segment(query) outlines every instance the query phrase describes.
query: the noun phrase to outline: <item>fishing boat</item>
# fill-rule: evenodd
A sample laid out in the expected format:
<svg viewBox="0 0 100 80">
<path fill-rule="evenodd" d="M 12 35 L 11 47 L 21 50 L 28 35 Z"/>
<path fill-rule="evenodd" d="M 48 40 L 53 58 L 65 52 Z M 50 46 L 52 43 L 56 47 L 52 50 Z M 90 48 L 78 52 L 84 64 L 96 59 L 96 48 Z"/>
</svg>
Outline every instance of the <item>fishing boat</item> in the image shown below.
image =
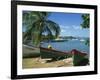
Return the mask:
<svg viewBox="0 0 100 80">
<path fill-rule="evenodd" d="M 71 57 L 71 54 L 68 52 L 64 52 L 57 50 L 56 50 L 52 48 L 52 49 L 40 47 L 41 57 L 42 58 L 52 58 L 57 60 L 58 58 L 62 58 L 62 59 L 67 57 Z"/>
<path fill-rule="evenodd" d="M 52 42 L 60 42 L 69 41 L 66 39 L 62 39 L 58 37 L 58 39 L 57 37 L 54 41 L 53 39 Z"/>
<path fill-rule="evenodd" d="M 88 53 L 81 52 L 75 49 L 74 49 L 69 52 L 65 52 L 59 51 L 52 49 L 45 48 L 41 47 L 40 49 L 41 53 L 41 58 L 50 58 L 51 59 L 52 58 L 54 60 L 58 60 L 63 59 L 72 58 L 73 60 L 73 65 L 76 66 L 82 66 L 87 65 L 89 61 L 87 57 L 86 58 L 87 54 Z"/>
<path fill-rule="evenodd" d="M 86 41 L 84 39 L 80 39 L 81 43 L 82 42 Z"/>
<path fill-rule="evenodd" d="M 40 56 L 40 48 L 38 48 L 31 46 L 23 44 L 22 48 L 23 50 L 23 58 L 27 58 L 25 57 L 29 58 L 27 57 L 31 58 L 29 57 L 35 57 Z"/>
</svg>

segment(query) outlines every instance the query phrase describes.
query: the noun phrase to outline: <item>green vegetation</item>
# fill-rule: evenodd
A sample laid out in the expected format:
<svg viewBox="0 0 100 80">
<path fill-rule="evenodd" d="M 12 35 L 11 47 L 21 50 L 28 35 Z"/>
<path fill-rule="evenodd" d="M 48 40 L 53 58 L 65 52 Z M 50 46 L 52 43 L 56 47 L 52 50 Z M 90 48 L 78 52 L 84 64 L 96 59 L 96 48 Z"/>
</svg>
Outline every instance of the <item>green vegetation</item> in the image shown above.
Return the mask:
<svg viewBox="0 0 100 80">
<path fill-rule="evenodd" d="M 50 37 L 49 35 L 42 35 L 42 39 L 41 37 L 42 40 L 40 41 L 49 41 L 51 39 L 55 39 L 58 38 L 56 36 L 52 35 L 51 38 Z"/>
<path fill-rule="evenodd" d="M 90 26 L 90 18 L 89 14 L 82 14 L 82 17 L 83 21 L 81 25 L 82 28 L 89 28 Z M 85 44 L 89 46 L 90 44 L 90 40 L 88 38 L 85 42 Z"/>
<path fill-rule="evenodd" d="M 24 41 L 31 40 L 32 40 L 32 42 L 35 46 L 39 47 L 40 45 L 40 41 L 41 43 L 42 37 L 43 35 L 47 35 L 48 37 L 48 39 L 52 39 L 54 36 L 57 37 L 58 37 L 58 36 L 60 32 L 60 28 L 58 24 L 50 20 L 48 20 L 48 16 L 51 14 L 47 12 L 40 12 L 32 11 L 30 12 L 23 12 L 23 25 L 26 25 L 27 27 L 26 31 L 24 35 Z"/>
<path fill-rule="evenodd" d="M 90 44 L 90 40 L 88 38 L 85 42 L 85 44 L 89 46 Z"/>
<path fill-rule="evenodd" d="M 82 14 L 82 17 L 83 21 L 81 25 L 82 28 L 89 28 L 90 26 L 90 18 L 89 14 Z"/>
</svg>

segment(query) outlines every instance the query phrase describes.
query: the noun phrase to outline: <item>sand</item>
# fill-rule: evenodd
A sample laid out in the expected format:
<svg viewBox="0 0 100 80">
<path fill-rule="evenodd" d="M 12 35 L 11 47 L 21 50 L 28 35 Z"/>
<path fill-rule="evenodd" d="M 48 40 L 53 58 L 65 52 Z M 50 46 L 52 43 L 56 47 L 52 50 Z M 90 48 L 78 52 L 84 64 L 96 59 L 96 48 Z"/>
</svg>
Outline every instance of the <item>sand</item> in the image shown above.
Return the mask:
<svg viewBox="0 0 100 80">
<path fill-rule="evenodd" d="M 52 59 L 42 59 L 38 57 L 36 58 L 23 58 L 23 59 L 22 63 L 23 69 L 34 68 L 43 68 L 56 67 L 66 67 L 73 66 L 73 59 L 71 58 L 69 58 L 61 60 L 49 62 L 46 62 Z"/>
</svg>

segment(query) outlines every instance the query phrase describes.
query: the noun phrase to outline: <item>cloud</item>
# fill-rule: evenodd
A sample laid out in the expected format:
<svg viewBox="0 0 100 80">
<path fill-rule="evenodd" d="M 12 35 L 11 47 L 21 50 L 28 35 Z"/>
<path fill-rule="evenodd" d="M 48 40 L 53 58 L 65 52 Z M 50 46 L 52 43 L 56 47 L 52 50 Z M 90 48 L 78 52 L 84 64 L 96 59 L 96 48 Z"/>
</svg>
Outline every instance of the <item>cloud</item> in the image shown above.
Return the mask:
<svg viewBox="0 0 100 80">
<path fill-rule="evenodd" d="M 72 28 L 76 30 L 81 30 L 82 28 L 80 26 L 72 25 Z"/>
<path fill-rule="evenodd" d="M 60 24 L 61 32 L 60 34 L 62 35 L 67 33 L 66 32 L 71 28 L 69 26 L 61 25 Z"/>
<path fill-rule="evenodd" d="M 69 26 L 61 25 L 60 24 L 61 29 L 69 29 Z"/>
<path fill-rule="evenodd" d="M 61 29 L 62 34 L 63 33 L 67 31 L 65 29 Z"/>
<path fill-rule="evenodd" d="M 61 31 L 61 32 L 65 32 L 67 30 L 82 30 L 81 26 L 73 25 L 68 26 L 62 25 L 60 25 Z"/>
</svg>

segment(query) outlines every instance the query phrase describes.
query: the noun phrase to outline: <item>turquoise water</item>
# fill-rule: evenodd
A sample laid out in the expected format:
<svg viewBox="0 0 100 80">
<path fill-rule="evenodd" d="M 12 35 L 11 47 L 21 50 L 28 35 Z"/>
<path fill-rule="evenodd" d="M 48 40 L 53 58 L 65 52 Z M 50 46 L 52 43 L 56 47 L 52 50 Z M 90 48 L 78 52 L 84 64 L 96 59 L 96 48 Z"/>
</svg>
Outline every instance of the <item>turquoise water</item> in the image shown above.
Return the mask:
<svg viewBox="0 0 100 80">
<path fill-rule="evenodd" d="M 85 42 L 77 40 L 68 40 L 70 41 L 58 42 L 45 42 L 41 44 L 41 46 L 47 48 L 47 47 L 49 44 L 55 49 L 61 51 L 68 52 L 66 51 L 71 51 L 72 49 L 76 49 L 82 52 L 90 53 L 89 52 L 89 48 L 86 44 L 85 46 Z"/>
</svg>

